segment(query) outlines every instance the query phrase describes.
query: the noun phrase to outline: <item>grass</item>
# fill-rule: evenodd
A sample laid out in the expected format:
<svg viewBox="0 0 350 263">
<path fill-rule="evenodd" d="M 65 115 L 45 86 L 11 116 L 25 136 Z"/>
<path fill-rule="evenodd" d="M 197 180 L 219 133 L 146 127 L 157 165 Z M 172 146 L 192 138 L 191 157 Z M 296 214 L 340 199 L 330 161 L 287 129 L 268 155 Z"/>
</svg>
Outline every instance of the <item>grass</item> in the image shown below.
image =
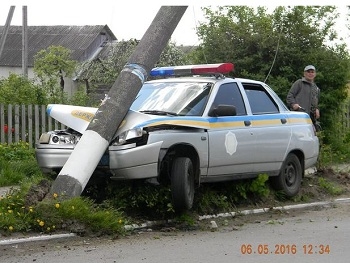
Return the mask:
<svg viewBox="0 0 350 263">
<path fill-rule="evenodd" d="M 27 192 L 20 189 L 14 189 L 8 194 L 0 199 L 0 233 L 7 235 L 13 232 L 29 232 L 31 231 L 43 233 L 50 233 L 62 230 L 78 233 L 85 233 L 90 231 L 95 233 L 119 235 L 124 233 L 124 225 L 126 222 L 123 213 L 111 208 L 101 208 L 95 205 L 93 201 L 86 198 L 79 197 L 66 199 L 55 194 L 48 198 L 34 205 L 26 205 L 25 196 Z"/>
<path fill-rule="evenodd" d="M 342 188 L 329 181 L 325 178 L 320 177 L 318 181 L 319 181 L 319 183 L 320 187 L 327 191 L 330 195 L 335 196 L 342 194 L 345 191 Z"/>
</svg>

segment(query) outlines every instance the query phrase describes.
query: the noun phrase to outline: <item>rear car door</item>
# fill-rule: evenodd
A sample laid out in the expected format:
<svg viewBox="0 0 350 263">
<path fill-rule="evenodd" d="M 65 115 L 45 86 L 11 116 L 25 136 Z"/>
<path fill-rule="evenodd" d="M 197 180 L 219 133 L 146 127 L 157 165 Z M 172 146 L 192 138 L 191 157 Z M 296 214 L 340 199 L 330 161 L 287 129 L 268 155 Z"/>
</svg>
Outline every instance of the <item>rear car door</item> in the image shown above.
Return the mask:
<svg viewBox="0 0 350 263">
<path fill-rule="evenodd" d="M 248 99 L 252 115 L 251 131 L 256 138 L 255 152 L 259 154 L 253 154 L 253 171 L 258 172 L 268 171 L 278 173 L 284 159 L 290 142 L 292 129 L 290 125 L 287 122 L 287 117 L 283 109 L 283 105 L 281 105 L 273 98 L 265 87 L 258 83 L 251 83 L 247 82 L 242 84 Z"/>
</svg>

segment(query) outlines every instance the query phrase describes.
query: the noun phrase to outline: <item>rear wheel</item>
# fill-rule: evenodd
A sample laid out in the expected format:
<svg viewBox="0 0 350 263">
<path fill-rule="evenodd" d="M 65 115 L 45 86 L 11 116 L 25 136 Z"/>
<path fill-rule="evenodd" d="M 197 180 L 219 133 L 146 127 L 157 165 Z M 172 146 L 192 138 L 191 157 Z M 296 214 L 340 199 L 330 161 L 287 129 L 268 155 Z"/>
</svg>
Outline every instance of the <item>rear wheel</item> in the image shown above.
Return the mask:
<svg viewBox="0 0 350 263">
<path fill-rule="evenodd" d="M 287 197 L 292 197 L 298 194 L 301 186 L 302 176 L 302 167 L 298 158 L 295 154 L 289 154 L 283 164 L 280 172 L 279 176 L 270 178 L 271 183 L 272 187 L 276 190 L 282 190 Z"/>
<path fill-rule="evenodd" d="M 174 207 L 176 211 L 188 210 L 192 208 L 194 197 L 194 171 L 192 162 L 190 158 L 184 157 L 179 157 L 174 160 L 172 167 L 171 174 L 171 180 L 172 202 Z"/>
</svg>

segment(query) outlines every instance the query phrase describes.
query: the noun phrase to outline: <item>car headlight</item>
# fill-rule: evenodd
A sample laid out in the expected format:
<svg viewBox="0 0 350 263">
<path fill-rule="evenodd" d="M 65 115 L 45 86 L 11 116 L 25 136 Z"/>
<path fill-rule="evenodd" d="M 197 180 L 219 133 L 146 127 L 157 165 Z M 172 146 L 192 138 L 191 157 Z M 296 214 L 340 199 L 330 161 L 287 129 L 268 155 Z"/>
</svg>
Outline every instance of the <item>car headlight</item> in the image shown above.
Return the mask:
<svg viewBox="0 0 350 263">
<path fill-rule="evenodd" d="M 125 131 L 117 136 L 114 141 L 114 145 L 122 145 L 126 143 L 129 140 L 136 138 L 142 137 L 143 133 L 143 129 L 141 128 L 135 128 Z"/>
<path fill-rule="evenodd" d="M 45 133 L 44 133 L 40 136 L 39 141 L 39 143 L 44 144 L 76 144 L 79 142 L 80 138 L 81 137 L 77 134 L 72 134 L 67 132 L 61 131 L 53 131 Z"/>
<path fill-rule="evenodd" d="M 49 143 L 58 144 L 77 144 L 79 142 L 80 138 L 80 137 L 73 135 L 55 135 L 51 136 L 51 142 Z"/>
</svg>

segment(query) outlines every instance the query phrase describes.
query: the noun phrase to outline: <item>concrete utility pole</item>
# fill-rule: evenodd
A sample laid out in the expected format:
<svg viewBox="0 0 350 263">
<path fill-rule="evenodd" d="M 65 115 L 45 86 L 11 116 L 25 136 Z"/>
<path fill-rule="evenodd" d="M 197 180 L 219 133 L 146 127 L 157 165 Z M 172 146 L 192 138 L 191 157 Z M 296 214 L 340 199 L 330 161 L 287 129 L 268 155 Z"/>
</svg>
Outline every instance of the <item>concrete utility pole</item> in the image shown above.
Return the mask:
<svg viewBox="0 0 350 263">
<path fill-rule="evenodd" d="M 52 193 L 63 194 L 68 197 L 72 197 L 80 195 L 85 187 L 118 128 L 128 111 L 137 94 L 146 80 L 150 71 L 158 60 L 163 50 L 167 44 L 171 36 L 186 10 L 188 6 L 162 6 L 138 45 L 126 64 L 110 90 L 104 101 L 100 106 L 97 112 L 72 153 L 53 184 L 50 191 Z"/>
<path fill-rule="evenodd" d="M 15 6 L 11 6 L 9 12 L 4 29 L 4 32 L 3 30 L 2 35 L 0 41 L 0 59 L 2 54 L 4 46 L 10 25 L 13 15 L 15 8 Z"/>
<path fill-rule="evenodd" d="M 22 72 L 23 76 L 27 78 L 28 76 L 28 28 L 27 23 L 28 25 L 27 14 L 27 6 L 23 6 L 22 9 Z"/>
</svg>

